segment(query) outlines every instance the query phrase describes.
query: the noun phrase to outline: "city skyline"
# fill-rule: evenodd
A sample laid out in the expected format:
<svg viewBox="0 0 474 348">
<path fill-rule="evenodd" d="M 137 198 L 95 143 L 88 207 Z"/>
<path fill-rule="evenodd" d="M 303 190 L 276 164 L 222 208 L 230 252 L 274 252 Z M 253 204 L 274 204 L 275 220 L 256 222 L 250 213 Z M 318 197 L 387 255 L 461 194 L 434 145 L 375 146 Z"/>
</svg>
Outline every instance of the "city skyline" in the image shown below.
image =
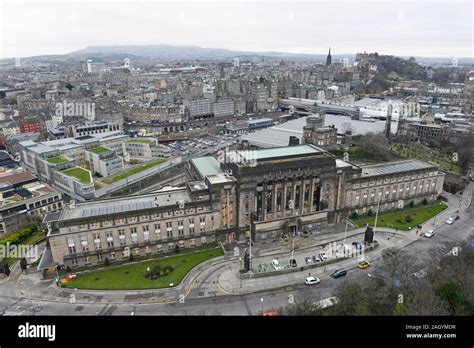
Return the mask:
<svg viewBox="0 0 474 348">
<path fill-rule="evenodd" d="M 103 2 L 42 2 L 38 3 L 5 1 L 0 9 L 3 20 L 0 35 L 0 58 L 26 57 L 31 56 L 65 54 L 91 46 L 140 45 L 184 45 L 254 52 L 263 52 L 267 51 L 308 54 L 326 54 L 329 46 L 333 47 L 333 54 L 353 54 L 364 51 L 403 56 L 436 57 L 472 57 L 472 4 L 466 1 L 446 2 L 442 1 L 402 2 L 394 4 L 383 1 L 375 6 L 373 0 L 356 4 L 346 1 L 339 1 L 335 4 L 319 1 L 293 3 L 260 1 L 256 2 L 227 2 L 222 3 L 195 1 L 171 3 L 159 1 L 145 1 L 132 4 L 116 0 Z M 29 24 L 25 31 L 25 18 Z M 423 18 L 418 15 L 425 12 Z"/>
</svg>

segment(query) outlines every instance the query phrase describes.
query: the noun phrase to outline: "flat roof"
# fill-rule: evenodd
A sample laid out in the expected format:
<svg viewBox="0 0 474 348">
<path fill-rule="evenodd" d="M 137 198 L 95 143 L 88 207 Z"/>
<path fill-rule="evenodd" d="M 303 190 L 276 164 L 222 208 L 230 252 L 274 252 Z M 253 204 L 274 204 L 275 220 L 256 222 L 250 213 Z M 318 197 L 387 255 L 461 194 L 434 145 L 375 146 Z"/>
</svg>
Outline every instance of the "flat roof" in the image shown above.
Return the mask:
<svg viewBox="0 0 474 348">
<path fill-rule="evenodd" d="M 300 156 L 304 155 L 321 153 L 322 150 L 312 145 L 300 145 L 296 146 L 291 146 L 271 148 L 254 150 L 245 150 L 237 151 L 238 155 L 242 156 L 247 160 L 263 160 L 267 159 L 287 157 L 294 156 Z"/>
<path fill-rule="evenodd" d="M 203 178 L 212 175 L 217 175 L 223 173 L 222 168 L 221 170 L 219 161 L 215 158 L 211 156 L 205 156 L 207 157 L 202 157 L 191 159 L 192 162 L 199 173 Z"/>
<path fill-rule="evenodd" d="M 176 205 L 178 201 L 190 202 L 191 198 L 185 189 L 177 190 L 172 188 L 172 190 L 160 192 L 144 196 L 132 196 L 94 201 L 77 204 L 72 209 L 68 204 L 64 207 L 61 215 L 58 220 L 61 221 L 74 219 L 87 218 L 117 213 L 138 211 L 153 208 L 159 206 L 169 206 Z"/>
<path fill-rule="evenodd" d="M 436 165 L 418 160 L 405 160 L 401 161 L 386 163 L 371 165 L 361 166 L 362 172 L 362 176 L 368 176 L 385 175 L 411 171 L 415 170 L 424 169 L 437 169 Z"/>
</svg>

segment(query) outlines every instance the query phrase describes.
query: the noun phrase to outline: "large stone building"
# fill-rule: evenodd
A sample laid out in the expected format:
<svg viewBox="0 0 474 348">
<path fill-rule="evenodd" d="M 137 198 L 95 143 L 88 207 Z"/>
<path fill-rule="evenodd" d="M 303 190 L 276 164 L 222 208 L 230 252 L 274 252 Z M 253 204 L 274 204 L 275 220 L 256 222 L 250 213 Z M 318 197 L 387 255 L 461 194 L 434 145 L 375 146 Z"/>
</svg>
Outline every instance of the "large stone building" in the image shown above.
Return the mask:
<svg viewBox="0 0 474 348">
<path fill-rule="evenodd" d="M 191 159 L 186 167 L 186 187 L 164 189 L 156 193 L 136 196 L 115 198 L 66 206 L 62 212 L 47 216 L 45 220 L 49 225 L 48 243 L 50 248 L 48 252 L 56 264 L 71 266 L 95 265 L 104 261 L 125 260 L 132 254 L 136 256 L 173 251 L 177 248 L 191 248 L 208 243 L 220 242 L 226 244 L 244 241 L 250 236 L 257 243 L 267 243 L 277 240 L 282 236 L 307 229 L 322 230 L 328 225 L 339 222 L 354 211 L 361 213 L 379 206 L 381 210 L 397 208 L 412 201 L 433 200 L 441 193 L 444 176 L 434 165 L 416 160 L 412 160 L 365 166 L 359 166 L 337 159 L 326 151 L 312 144 L 257 150 L 242 150 L 225 153 L 218 161 L 214 156 Z"/>
</svg>

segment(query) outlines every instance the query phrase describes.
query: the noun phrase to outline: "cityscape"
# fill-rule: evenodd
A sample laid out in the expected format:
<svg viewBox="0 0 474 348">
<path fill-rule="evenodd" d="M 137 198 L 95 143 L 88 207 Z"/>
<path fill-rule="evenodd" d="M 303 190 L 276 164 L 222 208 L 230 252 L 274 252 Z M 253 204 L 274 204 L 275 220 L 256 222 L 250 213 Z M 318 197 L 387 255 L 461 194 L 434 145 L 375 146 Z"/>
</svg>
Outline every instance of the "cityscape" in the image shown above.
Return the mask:
<svg viewBox="0 0 474 348">
<path fill-rule="evenodd" d="M 308 23 L 307 13 L 320 6 L 340 27 L 349 13 L 369 18 L 347 2 L 338 2 L 341 16 L 337 19 L 332 5 L 319 2 L 285 3 L 249 2 L 216 4 L 201 2 L 174 4 L 158 1 L 145 3 L 97 2 L 97 13 L 91 14 L 90 24 L 82 21 L 77 1 L 43 9 L 55 12 L 59 22 L 70 26 L 69 32 L 51 36 L 51 29 L 40 28 L 36 44 L 26 35 L 35 28 L 20 28 L 13 22 L 18 15 L 33 16 L 35 9 L 7 1 L 3 7 L 4 25 L 0 73 L 0 316 L 7 316 L 365 316 L 474 316 L 474 207 L 472 203 L 474 164 L 474 73 L 471 2 L 432 2 L 447 14 L 466 12 L 460 20 L 451 19 L 453 38 L 440 35 L 438 49 L 429 23 L 418 23 L 417 4 L 402 2 L 394 16 L 401 28 L 383 25 L 382 13 L 396 5 L 385 2 L 372 14 L 381 31 L 361 25 L 359 34 L 347 32 L 357 21 L 347 18 L 345 40 L 323 17 L 320 23 Z M 170 13 L 153 34 L 145 31 L 158 8 L 161 16 Z M 112 3 L 111 16 L 103 20 L 103 36 L 96 21 Z M 272 23 L 270 17 L 280 23 L 281 43 Z M 414 32 L 426 25 L 426 39 Z M 426 15 L 436 22 L 439 15 L 427 10 Z M 133 8 L 141 13 L 121 16 Z M 191 13 L 203 14 L 199 21 Z"/>
</svg>

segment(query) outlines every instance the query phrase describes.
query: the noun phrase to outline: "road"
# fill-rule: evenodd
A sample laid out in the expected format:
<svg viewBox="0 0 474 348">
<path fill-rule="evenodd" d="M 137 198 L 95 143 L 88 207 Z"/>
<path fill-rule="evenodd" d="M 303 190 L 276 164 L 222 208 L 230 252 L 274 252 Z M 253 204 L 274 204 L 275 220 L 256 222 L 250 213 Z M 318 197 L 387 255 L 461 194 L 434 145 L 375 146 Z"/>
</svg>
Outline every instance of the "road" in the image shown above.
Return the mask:
<svg viewBox="0 0 474 348">
<path fill-rule="evenodd" d="M 368 269 L 363 270 L 355 269 L 349 271 L 346 277 L 335 279 L 330 278 L 328 272 L 322 276 L 320 284 L 309 287 L 303 284 L 303 278 L 300 283 L 282 288 L 242 295 L 228 295 L 219 290 L 218 284 L 218 278 L 222 271 L 222 267 L 216 265 L 214 269 L 210 269 L 202 280 L 183 301 L 169 304 L 145 304 L 136 301 L 129 303 L 85 303 L 80 304 L 50 301 L 40 301 L 21 298 L 17 291 L 17 286 L 21 279 L 18 270 L 14 269 L 10 278 L 6 282 L 0 279 L 0 315 L 56 315 L 60 313 L 64 315 L 133 315 L 178 315 L 261 315 L 262 311 L 269 311 L 286 306 L 293 300 L 298 300 L 307 294 L 311 294 L 322 299 L 333 296 L 338 285 L 345 282 L 350 282 L 356 279 L 368 279 L 367 274 L 379 272 L 382 260 L 378 259 L 372 263 Z M 461 215 L 460 219 L 450 226 L 438 220 L 435 237 L 429 238 L 420 238 L 403 248 L 417 259 L 421 267 L 434 259 L 439 259 L 448 252 L 447 244 L 465 245 L 466 240 L 474 238 L 474 205 L 470 205 Z"/>
</svg>

